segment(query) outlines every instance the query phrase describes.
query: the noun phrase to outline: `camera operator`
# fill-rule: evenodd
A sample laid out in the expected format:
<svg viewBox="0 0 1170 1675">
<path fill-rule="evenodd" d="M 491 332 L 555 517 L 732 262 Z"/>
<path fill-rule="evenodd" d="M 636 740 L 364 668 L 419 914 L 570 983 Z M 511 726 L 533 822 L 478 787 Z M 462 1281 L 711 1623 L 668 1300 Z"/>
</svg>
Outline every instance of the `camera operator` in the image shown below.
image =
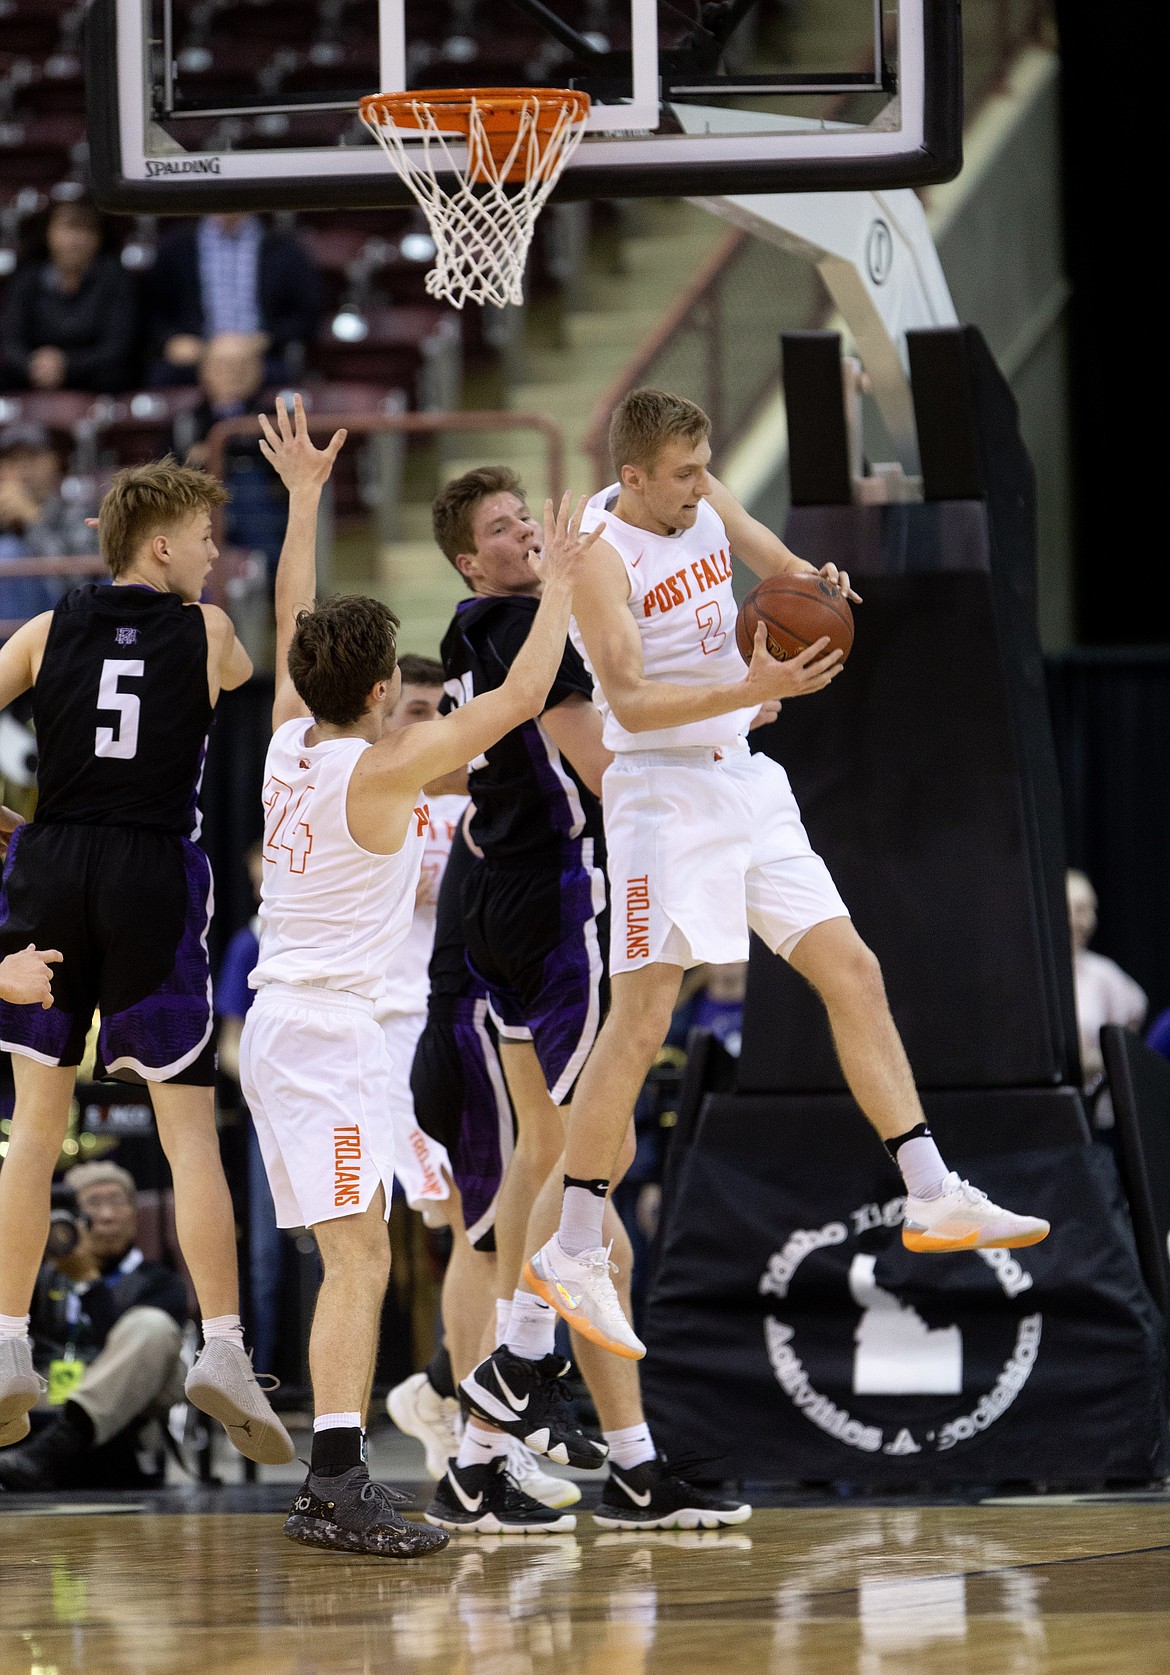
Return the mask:
<svg viewBox="0 0 1170 1675">
<path fill-rule="evenodd" d="M 64 1177 L 65 1194 L 55 1202 L 48 1244 L 33 1298 L 30 1327 L 37 1370 L 46 1378 L 49 1419 L 29 1439 L 0 1451 L 0 1488 L 19 1493 L 75 1487 L 140 1487 L 151 1481 L 137 1462 L 143 1429 L 183 1397 L 182 1328 L 188 1313 L 185 1287 L 179 1275 L 162 1264 L 147 1260 L 137 1244 L 137 1190 L 129 1172 L 109 1161 L 76 1165 Z"/>
</svg>

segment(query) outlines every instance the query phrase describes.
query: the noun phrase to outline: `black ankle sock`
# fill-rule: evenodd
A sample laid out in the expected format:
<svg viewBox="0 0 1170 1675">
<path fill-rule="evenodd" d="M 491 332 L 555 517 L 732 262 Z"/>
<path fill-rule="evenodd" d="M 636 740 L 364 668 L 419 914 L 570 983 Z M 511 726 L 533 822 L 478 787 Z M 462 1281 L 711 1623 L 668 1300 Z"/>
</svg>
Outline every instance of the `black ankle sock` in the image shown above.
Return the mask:
<svg viewBox="0 0 1170 1675">
<path fill-rule="evenodd" d="M 73 1433 L 81 1447 L 88 1449 L 94 1447 L 95 1437 L 94 1427 L 90 1417 L 80 1405 L 72 1401 L 67 1401 L 62 1411 L 61 1421 Z"/>
<path fill-rule="evenodd" d="M 310 1469 L 315 1475 L 334 1476 L 339 1475 L 363 1463 L 363 1433 L 361 1427 L 338 1427 L 313 1432 Z"/>
<path fill-rule="evenodd" d="M 604 1199 L 608 1192 L 610 1183 L 607 1178 L 584 1179 L 576 1178 L 567 1174 L 563 1176 L 563 1188 L 577 1188 L 587 1192 L 596 1197 Z"/>
<path fill-rule="evenodd" d="M 440 1344 L 425 1370 L 429 1381 L 436 1392 L 442 1397 L 449 1399 L 456 1399 L 456 1392 L 449 1352 L 445 1344 Z"/>
</svg>

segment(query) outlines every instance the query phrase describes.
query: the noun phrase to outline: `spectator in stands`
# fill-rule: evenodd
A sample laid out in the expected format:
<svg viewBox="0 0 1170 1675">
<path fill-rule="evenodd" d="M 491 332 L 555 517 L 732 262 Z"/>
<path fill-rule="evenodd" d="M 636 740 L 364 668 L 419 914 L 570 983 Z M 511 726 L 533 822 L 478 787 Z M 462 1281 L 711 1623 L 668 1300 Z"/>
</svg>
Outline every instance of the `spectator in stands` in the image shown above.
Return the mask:
<svg viewBox="0 0 1170 1675">
<path fill-rule="evenodd" d="M 1156 1015 L 1146 1035 L 1146 1045 L 1170 1061 L 1170 1008 L 1165 1008 Z"/>
<path fill-rule="evenodd" d="M 1072 948 L 1075 997 L 1084 1089 L 1090 1100 L 1096 1127 L 1111 1128 L 1113 1123 L 1112 1107 L 1106 1095 L 1102 1098 L 1104 1067 L 1100 1044 L 1101 1026 L 1110 1023 L 1134 1030 L 1140 1028 L 1147 1010 L 1147 996 L 1139 984 L 1111 959 L 1088 948 L 1097 928 L 1097 895 L 1089 879 L 1081 870 L 1069 869 L 1066 888 Z"/>
<path fill-rule="evenodd" d="M 54 1416 L 26 1441 L 0 1451 L 0 1489 L 25 1493 L 77 1486 L 141 1486 L 154 1480 L 138 1466 L 138 1449 L 150 1439 L 144 1434 L 183 1394 L 182 1334 L 188 1311 L 185 1283 L 172 1269 L 146 1258 L 137 1241 L 138 1202 L 135 1181 L 125 1169 L 104 1160 L 77 1165 L 64 1177 L 77 1209 L 72 1233 L 62 1240 L 60 1219 L 51 1227 L 49 1247 L 34 1292 L 31 1323 L 35 1365 L 48 1381 L 48 1404 Z"/>
<path fill-rule="evenodd" d="M 261 405 L 266 363 L 259 338 L 254 334 L 222 333 L 204 345 L 197 374 L 204 399 L 192 412 L 178 415 L 173 428 L 173 450 L 185 463 L 201 469 L 207 465 L 206 436 L 217 421 L 254 414 Z M 224 479 L 231 495 L 224 514 L 225 537 L 229 546 L 263 553 L 272 573 L 275 569 L 286 523 L 287 503 L 276 478 L 260 457 L 257 438 L 243 438 L 229 444 L 224 463 Z"/>
<path fill-rule="evenodd" d="M 78 198 L 53 205 L 42 234 L 9 280 L 0 328 L 0 387 L 9 389 L 72 390 L 111 393 L 129 388 L 135 380 L 139 301 L 135 282 L 122 266 L 112 246 L 111 225 L 87 199 Z"/>
<path fill-rule="evenodd" d="M 272 1372 L 277 1345 L 279 1302 L 283 1272 L 283 1237 L 276 1223 L 274 1206 L 254 1126 L 249 1115 L 247 1160 L 250 1329 L 254 1366 L 261 1372 Z M 239 1093 L 239 1054 L 244 1021 L 255 995 L 247 982 L 259 954 L 259 917 L 255 914 L 229 941 L 215 981 L 214 1002 L 219 1024 L 217 1048 L 219 1070 L 234 1086 L 242 1110 L 244 1101 Z M 263 866 L 262 844 L 259 840 L 246 851 L 245 860 L 257 907 L 260 900 Z"/>
<path fill-rule="evenodd" d="M 62 463 L 49 433 L 39 424 L 15 423 L 0 430 L 0 620 L 21 620 L 51 608 L 76 579 L 69 576 L 35 577 L 5 577 L 5 560 L 88 556 L 97 552 L 97 532 L 86 525 L 85 516 L 91 508 L 62 498 Z"/>
<path fill-rule="evenodd" d="M 264 383 L 279 384 L 301 372 L 306 347 L 312 342 L 321 309 L 320 277 L 306 251 L 294 235 L 267 227 L 254 215 L 231 214 L 207 216 L 194 225 L 174 231 L 161 242 L 150 282 L 149 326 L 151 363 L 150 383 L 161 386 L 196 382 L 205 344 L 224 333 L 255 338 L 265 360 Z"/>
</svg>

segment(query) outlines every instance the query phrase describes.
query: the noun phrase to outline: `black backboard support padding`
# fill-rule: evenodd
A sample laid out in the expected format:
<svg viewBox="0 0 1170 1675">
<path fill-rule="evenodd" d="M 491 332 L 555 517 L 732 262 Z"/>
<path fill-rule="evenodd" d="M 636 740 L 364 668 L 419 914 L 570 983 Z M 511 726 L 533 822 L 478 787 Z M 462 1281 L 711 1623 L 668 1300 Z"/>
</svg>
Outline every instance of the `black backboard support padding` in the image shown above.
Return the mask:
<svg viewBox="0 0 1170 1675">
<path fill-rule="evenodd" d="M 1170 1326 L 1170 1064 L 1131 1032 L 1112 1024 L 1102 1028 L 1101 1045 L 1114 1108 L 1119 1169 L 1130 1207 L 1135 1239 L 1146 1283 Z"/>
<path fill-rule="evenodd" d="M 852 495 L 848 433 L 846 420 L 839 333 L 824 331 L 794 331 L 781 334 L 782 377 L 788 419 L 790 496 L 792 505 L 849 505 Z"/>
<path fill-rule="evenodd" d="M 788 771 L 813 844 L 825 857 L 861 933 L 882 961 L 892 1005 L 920 1085 L 932 1089 L 1022 1088 L 1080 1084 L 1070 952 L 1065 907 L 1063 818 L 1035 613 L 1034 482 L 1010 393 L 976 330 L 954 328 L 948 361 L 965 392 L 986 492 L 981 499 L 881 506 L 795 506 L 785 533 L 792 549 L 818 566 L 830 561 L 848 569 L 865 601 L 856 610 L 857 635 L 846 673 L 824 693 L 787 705 L 777 723 L 752 735 L 756 747 L 776 756 Z M 821 1004 L 790 969 L 756 942 L 751 955 L 739 1087 L 746 1093 L 832 1092 L 843 1088 Z"/>
</svg>

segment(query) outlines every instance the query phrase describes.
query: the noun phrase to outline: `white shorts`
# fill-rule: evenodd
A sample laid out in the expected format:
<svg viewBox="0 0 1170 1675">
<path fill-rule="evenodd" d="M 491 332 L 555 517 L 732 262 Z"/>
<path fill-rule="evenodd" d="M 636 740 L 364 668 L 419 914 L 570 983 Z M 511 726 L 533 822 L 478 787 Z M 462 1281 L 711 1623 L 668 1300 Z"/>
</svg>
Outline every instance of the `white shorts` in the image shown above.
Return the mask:
<svg viewBox="0 0 1170 1675">
<path fill-rule="evenodd" d="M 372 1003 L 349 993 L 306 985 L 290 986 L 271 984 L 260 989 L 245 1021 L 240 1048 L 240 1081 L 255 1127 L 280 1227 L 306 1226 L 366 1211 L 380 1183 L 383 1187 L 389 1216 L 394 1171 L 393 1070 L 383 1030 L 375 1020 Z"/>
<path fill-rule="evenodd" d="M 411 1084 L 411 1073 L 416 1045 L 426 1023 L 426 1011 L 419 1013 L 391 1013 L 380 1019 L 391 1062 L 392 1090 L 390 1110 L 394 1137 L 395 1170 L 408 1203 L 414 1208 L 449 1197 L 452 1168 L 445 1146 L 424 1133 L 416 1121 Z"/>
<path fill-rule="evenodd" d="M 655 962 L 689 967 L 699 963 L 728 964 L 748 958 L 750 928 L 775 952 L 787 958 L 806 931 L 829 919 L 850 916 L 823 861 L 811 848 L 785 771 L 767 756 L 751 754 L 745 740 L 737 747 L 621 752 L 603 779 L 603 804 L 611 899 L 610 972 L 617 975 Z"/>
</svg>

